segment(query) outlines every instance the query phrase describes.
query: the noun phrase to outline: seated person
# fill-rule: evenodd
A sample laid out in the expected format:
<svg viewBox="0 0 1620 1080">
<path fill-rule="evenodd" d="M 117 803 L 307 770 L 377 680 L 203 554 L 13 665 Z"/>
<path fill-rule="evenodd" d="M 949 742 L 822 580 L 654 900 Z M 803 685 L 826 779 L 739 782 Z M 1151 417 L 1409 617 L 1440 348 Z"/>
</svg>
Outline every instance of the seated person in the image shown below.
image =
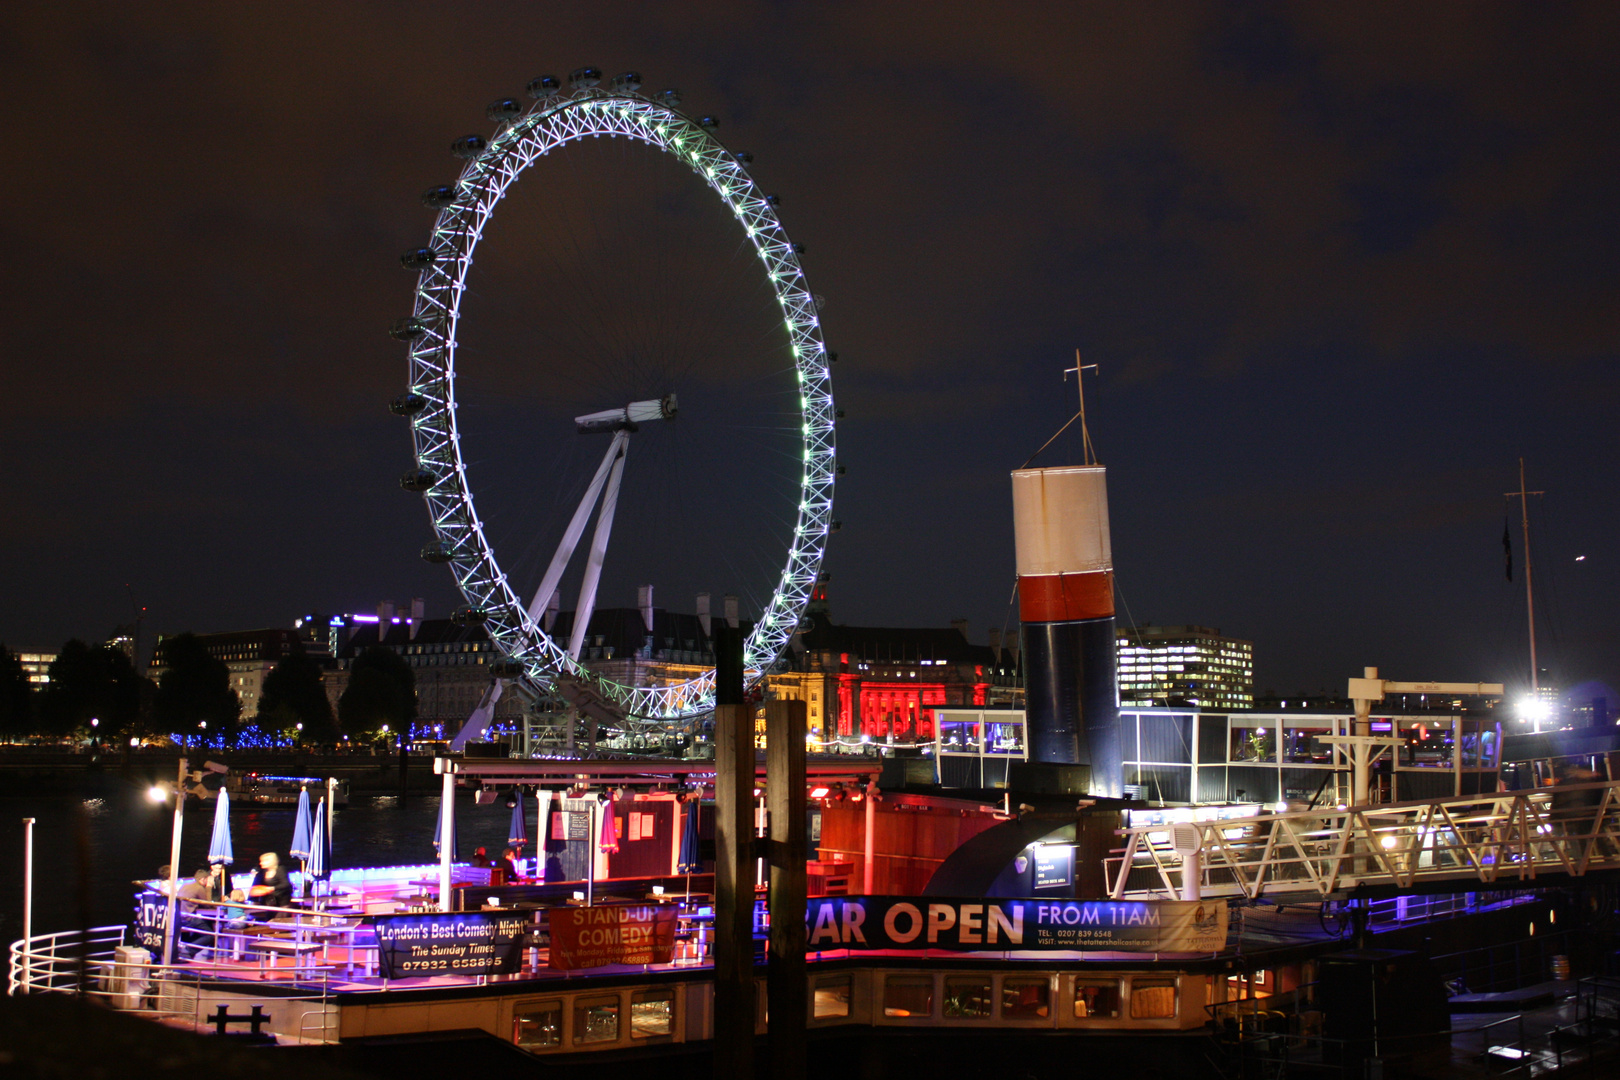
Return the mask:
<svg viewBox="0 0 1620 1080">
<path fill-rule="evenodd" d="M 274 852 L 264 852 L 259 859 L 260 869 L 255 874 L 247 894 L 254 903 L 277 907 L 286 907 L 290 905 L 292 893 L 289 873 L 279 865 L 279 856 Z M 264 917 L 269 918 L 268 913 L 264 913 Z"/>
<path fill-rule="evenodd" d="M 511 884 L 519 882 L 519 875 L 516 863 L 516 850 L 511 847 L 504 849 L 501 859 L 495 865 L 504 872 L 504 883 Z"/>
<path fill-rule="evenodd" d="M 213 912 L 211 908 L 199 908 L 197 901 L 211 901 L 210 883 L 212 874 L 208 868 L 196 870 L 192 879 L 180 886 L 177 893 L 179 916 L 178 952 L 182 959 L 206 958 L 212 937 Z"/>
<path fill-rule="evenodd" d="M 197 907 L 197 901 L 207 901 L 212 899 L 210 887 L 211 871 L 205 868 L 196 871 L 192 879 L 180 885 L 177 894 L 180 910 L 185 915 L 195 914 Z"/>
<path fill-rule="evenodd" d="M 476 848 L 470 861 L 470 866 L 476 868 L 490 868 L 492 864 L 489 858 L 485 847 L 481 846 Z"/>
<path fill-rule="evenodd" d="M 225 923 L 233 928 L 238 927 L 247 921 L 245 909 L 242 905 L 246 902 L 246 896 L 243 890 L 235 889 L 229 893 L 227 905 L 221 909 L 221 916 Z"/>
</svg>

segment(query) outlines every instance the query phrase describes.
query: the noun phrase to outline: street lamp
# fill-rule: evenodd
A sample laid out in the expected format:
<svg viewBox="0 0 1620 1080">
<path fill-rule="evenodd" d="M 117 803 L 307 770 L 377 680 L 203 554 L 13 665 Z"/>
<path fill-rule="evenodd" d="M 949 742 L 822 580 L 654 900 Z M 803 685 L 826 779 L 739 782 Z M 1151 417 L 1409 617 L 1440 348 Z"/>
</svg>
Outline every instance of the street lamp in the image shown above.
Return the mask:
<svg viewBox="0 0 1620 1080">
<path fill-rule="evenodd" d="M 178 886 L 178 876 L 185 796 L 189 793 L 206 799 L 208 793 L 202 782 L 204 771 L 189 771 L 187 758 L 178 759 L 177 779 L 173 782 L 161 781 L 148 788 L 147 797 L 155 803 L 161 803 L 171 797 L 175 800 L 171 844 L 162 965 L 166 967 L 172 963 L 174 945 Z M 229 771 L 227 767 L 208 761 L 204 766 L 207 771 L 223 774 Z"/>
<path fill-rule="evenodd" d="M 188 760 L 183 757 L 178 760 L 177 779 L 172 785 L 165 781 L 153 785 L 148 791 L 148 796 L 154 803 L 161 803 L 172 795 L 174 802 L 174 809 L 169 866 L 169 879 L 166 887 L 167 897 L 162 964 L 166 967 L 172 963 L 174 944 L 178 886 L 178 875 L 186 784 L 188 777 Z M 193 778 L 200 782 L 200 773 Z"/>
</svg>

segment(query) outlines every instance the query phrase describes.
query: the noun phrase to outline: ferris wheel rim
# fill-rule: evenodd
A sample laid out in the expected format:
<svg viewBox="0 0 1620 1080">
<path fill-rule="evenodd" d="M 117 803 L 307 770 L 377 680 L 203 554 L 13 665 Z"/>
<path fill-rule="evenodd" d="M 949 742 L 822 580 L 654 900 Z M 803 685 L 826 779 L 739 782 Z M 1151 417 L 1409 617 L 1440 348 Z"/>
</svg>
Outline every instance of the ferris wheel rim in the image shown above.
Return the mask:
<svg viewBox="0 0 1620 1080">
<path fill-rule="evenodd" d="M 522 115 L 510 115 L 487 145 L 472 136 L 456 144 L 469 160 L 455 184 L 428 190 L 423 199 L 440 209 L 417 285 L 413 315 L 403 323 L 410 356 L 410 397 L 422 405 L 410 418 L 417 468 L 437 539 L 422 554 L 451 566 L 461 593 L 481 617 L 495 647 L 531 682 L 543 687 L 570 680 L 586 684 L 637 725 L 653 725 L 688 719 L 713 707 L 715 670 L 670 686 L 638 687 L 602 677 L 578 662 L 539 624 L 502 570 L 476 511 L 461 452 L 455 393 L 456 328 L 475 249 L 507 188 L 536 161 L 583 138 L 604 135 L 631 138 L 679 160 L 718 196 L 745 230 L 781 310 L 797 373 L 803 468 L 798 493 L 798 516 L 786 560 L 766 607 L 744 643 L 746 681 L 756 683 L 779 660 L 802 619 L 820 573 L 829 534 L 835 467 L 834 417 L 829 357 L 797 250 L 776 215 L 774 197 L 763 195 L 739 158 L 716 140 L 707 125 L 634 91 L 581 86 L 570 94 L 548 94 Z"/>
</svg>

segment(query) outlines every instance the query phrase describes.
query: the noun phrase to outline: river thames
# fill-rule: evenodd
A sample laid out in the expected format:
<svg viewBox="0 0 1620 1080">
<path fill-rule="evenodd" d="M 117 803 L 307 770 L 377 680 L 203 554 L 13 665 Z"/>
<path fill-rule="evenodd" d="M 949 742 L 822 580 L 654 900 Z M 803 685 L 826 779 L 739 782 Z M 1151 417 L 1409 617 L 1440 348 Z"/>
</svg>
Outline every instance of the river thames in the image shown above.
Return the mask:
<svg viewBox="0 0 1620 1080">
<path fill-rule="evenodd" d="M 96 926 L 124 924 L 131 921 L 136 878 L 152 878 L 169 859 L 173 818 L 172 806 L 151 803 L 141 788 L 116 779 L 98 787 L 93 794 L 45 794 L 0 796 L 0 942 L 9 944 L 22 934 L 24 843 L 23 818 L 35 817 L 33 934 Z M 441 799 L 438 794 L 382 795 L 359 793 L 336 815 L 333 842 L 334 868 L 437 862 L 432 837 Z M 260 852 L 276 851 L 286 863 L 295 818 L 292 808 L 231 810 L 235 873 L 254 869 Z M 507 842 L 511 812 L 501 801 L 478 807 L 471 793 L 463 793 L 456 806 L 458 840 L 463 859 L 482 844 L 496 857 Z M 186 811 L 182 835 L 180 877 L 205 864 L 213 820 L 213 803 Z M 528 828 L 532 837 L 535 829 L 531 804 Z"/>
</svg>

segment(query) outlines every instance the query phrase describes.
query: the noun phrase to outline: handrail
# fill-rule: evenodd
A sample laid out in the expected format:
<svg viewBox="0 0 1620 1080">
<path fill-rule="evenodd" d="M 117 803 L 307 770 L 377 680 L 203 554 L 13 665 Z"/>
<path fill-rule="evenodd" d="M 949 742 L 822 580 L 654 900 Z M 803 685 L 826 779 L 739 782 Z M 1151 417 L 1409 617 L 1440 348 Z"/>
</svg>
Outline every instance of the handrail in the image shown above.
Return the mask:
<svg viewBox="0 0 1620 1080">
<path fill-rule="evenodd" d="M 1321 811 L 1296 811 L 1251 817 L 1178 823 L 1174 829 L 1196 829 L 1201 853 L 1200 895 L 1257 898 L 1268 891 L 1332 893 L 1366 884 L 1411 888 L 1421 882 L 1478 882 L 1487 886 L 1503 881 L 1530 881 L 1547 872 L 1581 876 L 1593 869 L 1620 869 L 1620 782 L 1601 782 Z M 1182 858 L 1173 845 L 1171 824 L 1120 829 L 1126 840 L 1121 854 L 1104 859 L 1113 899 L 1183 896 Z"/>
<path fill-rule="evenodd" d="M 149 959 L 151 953 L 128 945 L 128 927 L 114 926 L 42 935 L 10 943 L 8 993 L 67 993 L 89 998 L 115 1009 L 161 1015 L 173 1020 L 189 1021 L 195 1031 L 213 1030 L 213 1019 L 201 1012 L 206 991 L 250 992 L 266 1004 L 273 1032 L 311 1041 L 336 1042 L 336 1028 L 328 973 L 306 973 L 305 977 L 275 984 L 275 994 L 265 997 L 265 981 L 232 978 L 227 974 L 183 964 L 162 965 Z M 318 1012 L 324 1017 L 318 1026 L 322 1037 L 310 1040 L 311 1017 Z"/>
</svg>

